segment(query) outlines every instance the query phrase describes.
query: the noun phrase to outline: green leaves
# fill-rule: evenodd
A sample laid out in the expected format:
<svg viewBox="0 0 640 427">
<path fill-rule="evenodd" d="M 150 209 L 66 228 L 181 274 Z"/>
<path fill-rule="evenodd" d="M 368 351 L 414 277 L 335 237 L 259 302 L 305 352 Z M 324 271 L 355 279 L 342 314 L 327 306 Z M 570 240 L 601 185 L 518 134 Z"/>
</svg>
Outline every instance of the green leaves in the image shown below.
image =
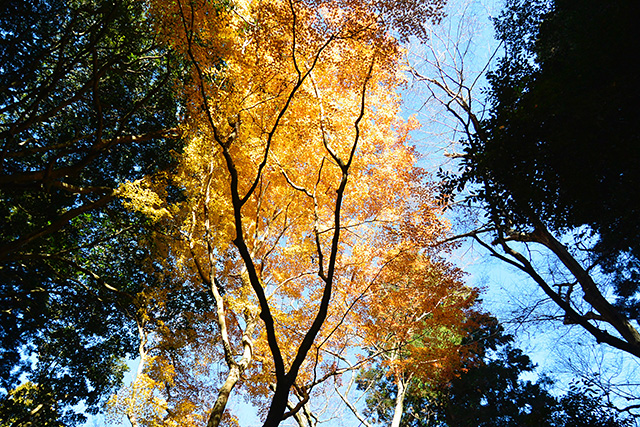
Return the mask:
<svg viewBox="0 0 640 427">
<path fill-rule="evenodd" d="M 0 244 L 0 383 L 6 394 L 26 378 L 55 401 L 56 409 L 45 413 L 62 417 L 66 406 L 84 402 L 89 412 L 96 410 L 122 377 L 121 360 L 136 350 L 134 295 L 144 287 L 155 283 L 155 270 L 149 259 L 151 249 L 146 219 L 127 212 L 115 198 L 118 185 L 167 168 L 172 163 L 172 150 L 179 148 L 173 131 L 179 106 L 174 95 L 174 83 L 180 72 L 179 64 L 158 42 L 145 13 L 145 2 L 124 0 L 74 1 L 53 0 L 28 2 L 9 1 L 0 12 Z M 41 392 L 33 394 L 36 404 L 51 405 Z M 45 425 L 41 417 L 34 424 Z"/>
</svg>

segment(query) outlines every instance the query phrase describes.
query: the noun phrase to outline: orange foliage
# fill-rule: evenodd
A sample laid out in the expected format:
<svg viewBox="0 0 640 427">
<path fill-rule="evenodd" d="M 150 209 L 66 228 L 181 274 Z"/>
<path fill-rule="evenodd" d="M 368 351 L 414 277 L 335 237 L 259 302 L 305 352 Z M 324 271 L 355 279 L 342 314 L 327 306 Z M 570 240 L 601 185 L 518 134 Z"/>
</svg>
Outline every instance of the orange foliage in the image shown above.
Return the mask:
<svg viewBox="0 0 640 427">
<path fill-rule="evenodd" d="M 225 6 L 211 1 L 153 0 L 150 9 L 162 37 L 192 65 L 192 80 L 181 89 L 186 100 L 182 130 L 186 145 L 171 181 L 188 195 L 184 202 L 162 207 L 163 219 L 178 229 L 167 260 L 184 283 L 210 291 L 216 303 L 210 313 L 190 314 L 189 325 L 212 321 L 216 327 L 194 327 L 190 338 L 153 322 L 156 358 L 145 370 L 159 384 L 152 396 L 164 396 L 166 417 L 176 425 L 201 425 L 202 421 L 180 422 L 170 413 L 190 402 L 200 413 L 216 401 L 215 393 L 194 393 L 188 379 L 207 377 L 206 363 L 225 363 L 229 372 L 216 380 L 229 391 L 238 385 L 257 402 L 266 405 L 274 387 L 281 395 L 296 384 L 296 394 L 303 399 L 320 377 L 335 372 L 336 360 L 326 354 L 344 354 L 349 346 L 402 348 L 402 357 L 392 361 L 395 370 L 435 371 L 434 359 L 445 366 L 465 315 L 474 294 L 460 284 L 459 272 L 436 259 L 430 246 L 448 232 L 407 136 L 417 123 L 400 119 L 398 90 L 403 84 L 400 49 L 377 9 L 365 1 L 241 1 Z M 143 203 L 160 183 L 132 186 L 129 192 L 145 192 L 146 197 L 129 196 L 135 208 L 145 212 Z"/>
<path fill-rule="evenodd" d="M 436 388 L 450 380 L 470 349 L 460 344 L 470 327 L 469 320 L 476 304 L 478 292 L 465 286 L 461 281 L 461 272 L 443 261 L 415 253 L 403 253 L 389 262 L 371 290 L 366 306 L 361 314 L 364 339 L 368 348 L 380 353 L 380 359 L 388 366 L 390 375 L 414 378 Z"/>
</svg>

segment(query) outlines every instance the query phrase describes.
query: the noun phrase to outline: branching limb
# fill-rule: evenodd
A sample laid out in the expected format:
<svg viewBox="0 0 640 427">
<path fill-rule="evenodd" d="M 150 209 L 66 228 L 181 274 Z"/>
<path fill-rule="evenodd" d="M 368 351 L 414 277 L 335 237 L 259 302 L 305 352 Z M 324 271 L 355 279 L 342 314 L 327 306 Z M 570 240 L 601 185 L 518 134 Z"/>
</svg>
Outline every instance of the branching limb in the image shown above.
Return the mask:
<svg viewBox="0 0 640 427">
<path fill-rule="evenodd" d="M 607 318 L 601 311 L 600 314 L 626 339 L 621 339 L 600 328 L 589 322 L 597 317 L 594 313 L 585 315 L 578 312 L 557 292 L 552 289 L 545 279 L 541 277 L 527 258 L 512 248 L 505 239 L 503 231 L 498 230 L 498 237 L 494 243 L 500 246 L 506 255 L 501 254 L 491 245 L 487 243 L 477 234 L 470 235 L 493 256 L 524 272 L 536 282 L 549 298 L 565 312 L 568 319 L 581 326 L 599 342 L 603 342 L 634 355 L 640 357 L 640 347 L 635 340 L 633 332 L 627 329 L 628 321 L 620 322 L 614 317 Z M 582 274 L 583 270 L 575 259 L 566 250 L 554 245 L 561 245 L 556 239 L 551 240 L 552 236 L 538 228 L 535 232 L 527 235 L 524 240 L 554 247 L 560 255 L 556 254 L 561 260 L 567 264 L 580 267 L 579 269 L 570 270 L 585 289 L 585 300 L 595 300 L 601 304 L 597 295 L 603 298 L 596 286 L 586 272 Z M 564 260 L 559 256 L 572 257 Z M 593 293 L 594 287 L 598 294 Z M 514 240 L 514 234 L 509 237 Z M 587 292 L 592 292 L 588 297 Z M 598 309 L 593 303 L 594 308 Z"/>
<path fill-rule="evenodd" d="M 19 238 L 7 244 L 0 247 L 0 259 L 8 258 L 11 253 L 16 252 L 23 247 L 43 236 L 49 235 L 63 228 L 74 218 L 86 212 L 96 209 L 105 205 L 112 201 L 116 196 L 116 192 L 113 191 L 109 194 L 105 195 L 93 202 L 82 205 L 79 207 L 68 211 L 53 221 L 47 226 L 41 229 Z"/>
</svg>

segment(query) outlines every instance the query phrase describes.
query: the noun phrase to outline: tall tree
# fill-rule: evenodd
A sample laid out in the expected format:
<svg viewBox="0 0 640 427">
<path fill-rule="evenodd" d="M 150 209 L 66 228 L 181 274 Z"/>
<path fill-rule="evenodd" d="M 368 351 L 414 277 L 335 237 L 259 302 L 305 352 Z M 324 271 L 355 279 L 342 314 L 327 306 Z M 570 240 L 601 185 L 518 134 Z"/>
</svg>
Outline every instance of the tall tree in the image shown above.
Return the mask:
<svg viewBox="0 0 640 427">
<path fill-rule="evenodd" d="M 224 362 L 225 378 L 215 396 L 195 396 L 176 382 L 180 369 L 173 378 L 155 378 L 156 395 L 162 397 L 157 414 L 166 421 L 180 422 L 175 410 L 177 401 L 192 402 L 208 411 L 208 426 L 219 424 L 231 392 L 240 382 L 256 400 L 265 401 L 266 425 L 274 426 L 303 408 L 324 364 L 321 346 L 346 348 L 337 337 L 351 312 L 388 260 L 408 251 L 425 252 L 432 242 L 446 235 L 448 225 L 438 217 L 438 209 L 424 173 L 415 165 L 416 157 L 406 135 L 415 124 L 399 120 L 400 54 L 397 41 L 391 37 L 378 7 L 365 2 L 302 2 L 276 1 L 223 4 L 179 1 L 171 3 L 156 1 L 151 12 L 165 41 L 191 63 L 191 84 L 183 88 L 187 102 L 183 129 L 187 146 L 171 182 L 186 193 L 186 201 L 167 207 L 164 218 L 177 230 L 167 260 L 188 285 L 208 291 L 215 302 L 214 311 L 192 322 L 215 321 L 210 353 Z M 383 15 L 391 22 L 423 11 L 422 20 L 437 16 L 439 1 L 414 10 L 394 8 L 394 14 Z M 138 209 L 145 209 L 144 194 L 162 194 L 162 183 L 150 182 L 139 190 Z M 148 346 L 156 352 L 153 361 L 172 360 L 155 341 Z M 153 338 L 167 344 L 176 334 L 153 334 Z M 292 408 L 289 398 L 291 388 L 300 399 Z M 128 400 L 124 395 L 113 400 L 116 409 Z M 159 374 L 149 362 L 146 377 Z M 406 22 L 419 29 L 419 19 Z M 140 423 L 152 423 L 154 415 Z"/>
<path fill-rule="evenodd" d="M 458 369 L 470 350 L 463 342 L 472 321 L 478 291 L 464 286 L 460 278 L 460 271 L 441 260 L 437 262 L 428 258 L 404 254 L 392 261 L 385 269 L 375 285 L 363 311 L 363 320 L 357 326 L 362 331 L 368 351 L 373 354 L 374 368 L 364 372 L 358 382 L 358 388 L 365 388 L 372 384 L 364 377 L 384 375 L 394 384 L 396 390 L 390 426 L 398 427 L 404 412 L 404 400 L 410 389 L 415 395 L 418 389 L 435 389 L 451 380 L 454 372 Z M 377 399 L 375 395 L 371 395 L 370 404 Z"/>
<path fill-rule="evenodd" d="M 158 44 L 145 13 L 145 2 L 122 0 L 94 1 L 8 1 L 0 9 L 0 274 L 0 386 L 3 398 L 2 410 L 23 402 L 28 416 L 13 425 L 30 422 L 44 425 L 42 413 L 65 413 L 70 405 L 85 403 L 88 412 L 95 412 L 123 376 L 122 358 L 136 351 L 135 296 L 152 277 L 153 266 L 145 261 L 152 246 L 144 227 L 149 221 L 125 210 L 117 197 L 124 192 L 118 187 L 167 167 L 171 160 L 170 150 L 177 147 L 174 128 L 178 109 L 172 93 L 176 74 L 171 57 Z M 31 381 L 31 387 L 10 391 L 25 379 Z M 53 401 L 58 409 L 49 407 Z"/>
<path fill-rule="evenodd" d="M 637 329 L 638 251 L 636 204 L 638 191 L 637 165 L 640 155 L 636 125 L 640 111 L 635 101 L 639 88 L 628 53 L 639 51 L 638 30 L 633 22 L 638 18 L 640 10 L 636 2 L 579 2 L 559 0 L 552 2 L 510 2 L 495 26 L 507 52 L 490 77 L 490 115 L 482 121 L 463 99 L 451 91 L 449 95 L 462 113 L 459 117 L 467 134 L 461 159 L 461 175 L 451 180 L 447 191 L 467 189 L 471 192 L 470 203 L 477 202 L 487 209 L 487 225 L 469 233 L 495 256 L 527 273 L 563 312 L 565 323 L 579 324 L 598 341 L 640 357 L 640 334 Z M 558 266 L 550 275 L 537 268 L 535 261 L 543 259 Z M 532 246 L 543 249 L 542 255 L 530 257 Z M 481 236 L 492 235 L 492 244 L 487 243 Z"/>
</svg>

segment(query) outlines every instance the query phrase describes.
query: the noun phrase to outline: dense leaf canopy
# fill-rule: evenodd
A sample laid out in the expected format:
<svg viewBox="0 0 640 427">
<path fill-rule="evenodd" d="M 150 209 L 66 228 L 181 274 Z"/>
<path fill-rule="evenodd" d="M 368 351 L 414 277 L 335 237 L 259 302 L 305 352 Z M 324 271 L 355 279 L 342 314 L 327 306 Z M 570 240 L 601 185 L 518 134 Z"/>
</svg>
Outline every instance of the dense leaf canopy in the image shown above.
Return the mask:
<svg viewBox="0 0 640 427">
<path fill-rule="evenodd" d="M 16 421 L 20 418 L 16 395 L 28 408 L 26 413 L 41 407 L 31 417 L 84 401 L 89 412 L 97 411 L 102 400 L 121 380 L 124 367 L 121 359 L 135 350 L 137 338 L 133 298 L 143 285 L 152 283 L 153 266 L 146 261 L 152 248 L 147 238 L 145 220 L 126 211 L 117 199 L 120 185 L 166 168 L 171 162 L 171 148 L 177 148 L 173 128 L 177 119 L 177 103 L 173 95 L 177 64 L 158 46 L 146 16 L 144 2 L 115 0 L 97 1 L 9 1 L 0 9 L 0 389 L 5 398 L 0 417 Z M 9 391 L 27 378 L 33 386 L 16 393 Z"/>
<path fill-rule="evenodd" d="M 499 23 L 500 36 L 507 44 L 507 55 L 491 76 L 493 105 L 491 118 L 486 122 L 486 139 L 480 146 L 473 143 L 469 146 L 475 178 L 487 184 L 483 195 L 502 210 L 494 212 L 523 225 L 530 224 L 538 218 L 555 229 L 587 225 L 599 236 L 598 254 L 613 263 L 621 253 L 629 252 L 637 258 L 640 231 L 638 198 L 633 196 L 639 194 L 640 135 L 636 129 L 640 119 L 640 108 L 637 103 L 640 87 L 632 58 L 640 47 L 640 32 L 636 24 L 640 11 L 636 2 L 585 2 L 557 1 L 552 10 L 541 16 L 545 6 L 527 3 L 507 12 Z M 542 25 L 528 29 L 533 32 L 522 36 L 518 20 L 509 19 L 510 13 L 543 18 Z M 528 39 L 536 43 L 521 43 Z"/>
<path fill-rule="evenodd" d="M 462 175 L 454 183 L 460 188 L 473 183 L 474 198 L 488 207 L 492 223 L 504 230 L 529 233 L 542 225 L 558 235 L 571 231 L 575 233 L 577 245 L 571 250 L 586 249 L 578 259 L 587 259 L 586 270 L 606 274 L 616 287 L 619 311 L 633 319 L 638 317 L 637 294 L 640 276 L 640 224 L 638 220 L 640 185 L 640 134 L 637 127 L 640 122 L 640 83 L 634 58 L 640 50 L 640 31 L 636 24 L 640 15 L 640 5 L 632 1 L 609 2 L 559 0 L 528 2 L 511 0 L 496 22 L 498 38 L 504 43 L 505 54 L 489 77 L 490 114 L 464 144 Z"/>
</svg>

